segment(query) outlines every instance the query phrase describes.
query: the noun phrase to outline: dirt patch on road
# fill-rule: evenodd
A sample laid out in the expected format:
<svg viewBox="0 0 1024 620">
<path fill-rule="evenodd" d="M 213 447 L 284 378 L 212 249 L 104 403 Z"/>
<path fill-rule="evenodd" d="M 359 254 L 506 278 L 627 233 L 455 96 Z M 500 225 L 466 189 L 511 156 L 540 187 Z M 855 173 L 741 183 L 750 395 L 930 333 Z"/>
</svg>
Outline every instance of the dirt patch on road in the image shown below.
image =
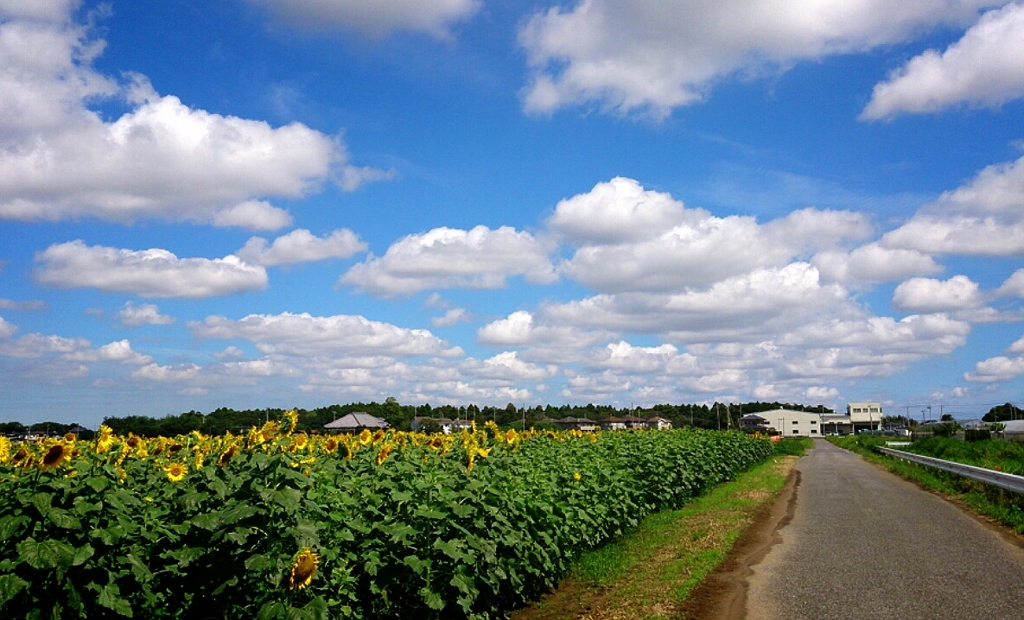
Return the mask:
<svg viewBox="0 0 1024 620">
<path fill-rule="evenodd" d="M 746 597 L 749 577 L 752 573 L 752 567 L 759 563 L 773 546 L 782 541 L 777 531 L 788 524 L 793 517 L 800 478 L 800 471 L 791 468 L 786 484 L 775 503 L 766 507 L 758 513 L 753 524 L 739 539 L 725 561 L 710 575 L 702 583 L 683 604 L 676 617 L 689 620 L 743 620 L 746 615 Z"/>
</svg>

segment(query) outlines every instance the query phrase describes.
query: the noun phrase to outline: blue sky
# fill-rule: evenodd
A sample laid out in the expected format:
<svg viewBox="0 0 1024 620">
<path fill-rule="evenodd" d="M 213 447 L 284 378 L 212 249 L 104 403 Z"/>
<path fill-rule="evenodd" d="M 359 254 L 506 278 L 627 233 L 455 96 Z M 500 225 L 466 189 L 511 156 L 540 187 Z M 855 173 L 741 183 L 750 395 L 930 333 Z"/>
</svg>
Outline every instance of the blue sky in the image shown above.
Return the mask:
<svg viewBox="0 0 1024 620">
<path fill-rule="evenodd" d="M 977 0 L 805 0 L 782 5 L 764 0 L 524 2 L 473 0 L 230 0 L 218 3 L 1 0 L 0 25 L 0 419 L 75 421 L 95 427 L 105 415 L 161 415 L 218 408 L 306 407 L 394 398 L 405 404 L 608 404 L 618 406 L 775 400 L 844 408 L 848 401 L 881 401 L 890 413 L 950 412 L 967 419 L 1007 401 L 1020 404 L 1024 372 L 1024 4 Z"/>
</svg>

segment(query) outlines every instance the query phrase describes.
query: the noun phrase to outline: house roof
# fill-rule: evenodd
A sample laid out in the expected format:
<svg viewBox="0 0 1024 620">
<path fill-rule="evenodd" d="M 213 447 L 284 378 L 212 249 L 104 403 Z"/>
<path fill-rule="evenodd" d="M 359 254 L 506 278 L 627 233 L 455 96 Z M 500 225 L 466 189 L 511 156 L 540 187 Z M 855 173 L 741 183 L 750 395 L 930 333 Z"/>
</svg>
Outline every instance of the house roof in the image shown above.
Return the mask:
<svg viewBox="0 0 1024 620">
<path fill-rule="evenodd" d="M 364 412 L 353 412 L 324 425 L 324 429 L 335 430 L 349 430 L 361 428 L 389 428 L 389 423 L 382 419 Z"/>
</svg>

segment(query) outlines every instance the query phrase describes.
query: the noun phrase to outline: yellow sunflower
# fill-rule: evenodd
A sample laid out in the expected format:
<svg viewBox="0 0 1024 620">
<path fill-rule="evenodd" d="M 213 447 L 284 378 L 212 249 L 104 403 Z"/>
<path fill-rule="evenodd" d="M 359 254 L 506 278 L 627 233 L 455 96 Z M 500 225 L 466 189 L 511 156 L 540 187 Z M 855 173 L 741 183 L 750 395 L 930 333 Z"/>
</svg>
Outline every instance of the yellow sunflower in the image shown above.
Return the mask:
<svg viewBox="0 0 1024 620">
<path fill-rule="evenodd" d="M 222 453 L 218 459 L 217 465 L 221 467 L 226 466 L 231 459 L 237 454 L 238 450 L 238 444 L 232 444 L 229 448 Z"/>
<path fill-rule="evenodd" d="M 395 449 L 397 447 L 393 444 L 389 443 L 384 443 L 381 447 L 376 458 L 376 463 L 378 466 L 382 464 Z"/>
<path fill-rule="evenodd" d="M 51 468 L 55 468 L 61 465 L 68 457 L 68 451 L 66 447 L 63 443 L 58 443 L 51 446 L 40 461 L 40 467 L 44 469 Z"/>
<path fill-rule="evenodd" d="M 173 463 L 166 467 L 165 470 L 168 480 L 172 482 L 180 482 L 188 472 L 188 469 L 186 465 L 179 463 Z"/>
<path fill-rule="evenodd" d="M 112 435 L 113 433 L 111 428 L 105 425 L 100 425 L 99 435 L 97 439 L 96 448 L 96 453 L 103 453 L 110 449 L 113 442 Z"/>
<path fill-rule="evenodd" d="M 303 547 L 294 558 L 288 581 L 288 589 L 292 590 L 305 588 L 311 583 L 312 579 L 316 573 L 319 562 L 319 556 L 308 547 Z"/>
</svg>

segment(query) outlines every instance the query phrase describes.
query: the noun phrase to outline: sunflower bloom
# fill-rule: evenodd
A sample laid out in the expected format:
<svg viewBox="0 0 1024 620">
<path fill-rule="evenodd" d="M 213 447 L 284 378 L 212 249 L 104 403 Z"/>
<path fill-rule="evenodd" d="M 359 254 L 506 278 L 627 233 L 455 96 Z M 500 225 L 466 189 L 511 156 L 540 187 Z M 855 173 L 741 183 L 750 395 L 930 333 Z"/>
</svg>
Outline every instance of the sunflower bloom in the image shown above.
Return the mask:
<svg viewBox="0 0 1024 620">
<path fill-rule="evenodd" d="M 174 482 L 180 482 L 188 472 L 188 469 L 186 465 L 179 463 L 173 463 L 165 468 L 165 472 L 169 481 Z"/>
<path fill-rule="evenodd" d="M 312 579 L 316 573 L 319 562 L 319 556 L 308 547 L 304 547 L 299 552 L 294 559 L 290 572 L 288 582 L 288 590 L 303 589 L 311 583 Z"/>
<path fill-rule="evenodd" d="M 373 436 L 368 429 L 363 429 L 358 438 L 360 443 L 363 445 L 369 444 L 372 440 Z"/>
<path fill-rule="evenodd" d="M 51 468 L 55 468 L 61 465 L 68 457 L 68 451 L 66 447 L 63 443 L 57 443 L 50 448 L 45 454 L 40 461 L 40 467 L 44 469 Z"/>
<path fill-rule="evenodd" d="M 96 453 L 103 453 L 109 450 L 113 443 L 112 435 L 113 433 L 111 428 L 105 425 L 100 425 L 99 434 L 96 444 Z"/>
<path fill-rule="evenodd" d="M 339 445 L 337 440 L 332 437 L 326 440 L 324 444 L 324 449 L 328 454 L 332 454 L 337 451 Z"/>
<path fill-rule="evenodd" d="M 217 462 L 218 466 L 222 467 L 226 466 L 231 459 L 237 454 L 238 450 L 238 444 L 233 444 L 220 455 Z"/>
<path fill-rule="evenodd" d="M 390 443 L 384 443 L 381 447 L 376 458 L 376 463 L 378 466 L 382 464 L 394 450 L 395 450 L 396 446 Z"/>
</svg>

